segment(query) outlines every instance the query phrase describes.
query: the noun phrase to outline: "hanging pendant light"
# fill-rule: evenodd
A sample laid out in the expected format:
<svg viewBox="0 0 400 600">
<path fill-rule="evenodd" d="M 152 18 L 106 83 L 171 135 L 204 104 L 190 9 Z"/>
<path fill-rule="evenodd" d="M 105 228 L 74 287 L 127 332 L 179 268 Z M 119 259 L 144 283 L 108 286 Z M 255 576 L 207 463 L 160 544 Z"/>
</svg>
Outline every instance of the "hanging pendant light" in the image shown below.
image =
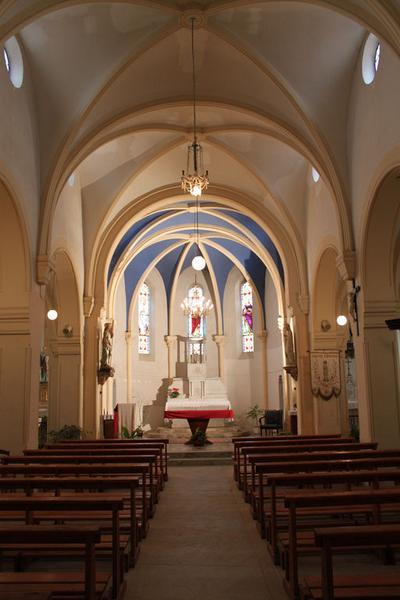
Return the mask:
<svg viewBox="0 0 400 600">
<path fill-rule="evenodd" d="M 192 291 L 190 297 L 186 297 L 181 304 L 181 308 L 186 316 L 190 315 L 197 318 L 205 317 L 214 307 L 211 300 L 205 298 L 205 296 L 203 295 L 201 286 L 195 281 L 191 289 Z"/>
<path fill-rule="evenodd" d="M 197 199 L 207 187 L 209 183 L 208 174 L 208 170 L 204 171 L 203 164 L 202 148 L 197 140 L 196 98 L 196 80 L 195 63 L 194 40 L 194 27 L 196 16 L 191 16 L 191 37 L 192 59 L 193 104 L 193 143 L 188 147 L 187 158 L 187 169 L 182 171 L 181 186 L 184 191 L 189 193 Z"/>
</svg>

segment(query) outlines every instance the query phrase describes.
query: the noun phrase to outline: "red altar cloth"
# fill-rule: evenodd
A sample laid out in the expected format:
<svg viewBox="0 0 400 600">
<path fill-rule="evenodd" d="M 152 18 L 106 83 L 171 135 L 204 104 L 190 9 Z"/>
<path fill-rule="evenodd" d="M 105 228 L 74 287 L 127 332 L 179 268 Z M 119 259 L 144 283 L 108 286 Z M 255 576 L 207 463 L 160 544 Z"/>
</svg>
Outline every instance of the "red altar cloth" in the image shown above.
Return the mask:
<svg viewBox="0 0 400 600">
<path fill-rule="evenodd" d="M 231 419 L 235 416 L 233 410 L 177 410 L 173 411 L 164 411 L 164 418 L 169 419 L 210 419 L 214 418 L 225 419 Z"/>
</svg>

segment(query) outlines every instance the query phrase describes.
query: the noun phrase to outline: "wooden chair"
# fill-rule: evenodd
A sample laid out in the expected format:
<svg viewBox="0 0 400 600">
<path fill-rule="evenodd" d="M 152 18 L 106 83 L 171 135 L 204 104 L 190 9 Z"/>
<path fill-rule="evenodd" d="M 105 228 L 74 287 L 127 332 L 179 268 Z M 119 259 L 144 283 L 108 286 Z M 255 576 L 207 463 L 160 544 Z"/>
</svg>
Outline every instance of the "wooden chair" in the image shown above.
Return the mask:
<svg viewBox="0 0 400 600">
<path fill-rule="evenodd" d="M 272 436 L 275 431 L 277 435 L 283 430 L 283 410 L 279 409 L 280 410 L 266 410 L 264 416 L 259 418 L 260 436 L 265 431 L 268 436 L 270 431 Z"/>
</svg>

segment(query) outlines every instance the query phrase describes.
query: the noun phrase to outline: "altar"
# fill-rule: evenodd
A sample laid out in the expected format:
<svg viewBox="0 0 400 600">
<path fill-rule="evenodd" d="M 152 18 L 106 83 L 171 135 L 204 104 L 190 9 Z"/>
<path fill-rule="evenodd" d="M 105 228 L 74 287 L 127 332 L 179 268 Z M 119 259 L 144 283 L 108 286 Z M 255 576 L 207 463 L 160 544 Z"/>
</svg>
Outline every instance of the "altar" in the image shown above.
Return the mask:
<svg viewBox="0 0 400 600">
<path fill-rule="evenodd" d="M 181 427 L 179 420 L 187 420 L 193 435 L 198 428 L 205 432 L 210 419 L 232 420 L 234 416 L 227 394 L 225 386 L 220 377 L 207 377 L 207 370 L 205 356 L 204 340 L 186 338 L 185 343 L 185 350 L 183 354 L 178 351 L 178 360 L 176 364 L 176 375 L 169 388 L 168 397 L 164 414 L 165 418 L 172 421 L 172 427 Z"/>
</svg>

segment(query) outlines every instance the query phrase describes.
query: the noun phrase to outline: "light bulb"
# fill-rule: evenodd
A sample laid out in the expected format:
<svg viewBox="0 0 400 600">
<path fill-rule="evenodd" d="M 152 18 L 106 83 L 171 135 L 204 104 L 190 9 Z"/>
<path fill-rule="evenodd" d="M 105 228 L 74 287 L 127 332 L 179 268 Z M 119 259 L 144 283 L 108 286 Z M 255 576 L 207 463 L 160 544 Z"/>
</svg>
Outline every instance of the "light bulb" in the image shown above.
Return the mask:
<svg viewBox="0 0 400 600">
<path fill-rule="evenodd" d="M 50 309 L 47 313 L 47 318 L 52 321 L 56 320 L 58 316 L 58 312 L 54 309 Z"/>
<path fill-rule="evenodd" d="M 192 195 L 195 197 L 201 196 L 202 190 L 201 191 L 201 187 L 199 184 L 195 184 L 192 189 L 191 191 L 191 195 Z"/>
<path fill-rule="evenodd" d="M 339 315 L 336 319 L 337 324 L 340 326 L 345 326 L 347 323 L 347 317 L 344 315 Z"/>
<path fill-rule="evenodd" d="M 200 256 L 195 256 L 192 261 L 192 266 L 195 270 L 200 271 L 204 269 L 206 265 L 206 261 L 205 260 L 202 256 L 198 255 Z"/>
</svg>

